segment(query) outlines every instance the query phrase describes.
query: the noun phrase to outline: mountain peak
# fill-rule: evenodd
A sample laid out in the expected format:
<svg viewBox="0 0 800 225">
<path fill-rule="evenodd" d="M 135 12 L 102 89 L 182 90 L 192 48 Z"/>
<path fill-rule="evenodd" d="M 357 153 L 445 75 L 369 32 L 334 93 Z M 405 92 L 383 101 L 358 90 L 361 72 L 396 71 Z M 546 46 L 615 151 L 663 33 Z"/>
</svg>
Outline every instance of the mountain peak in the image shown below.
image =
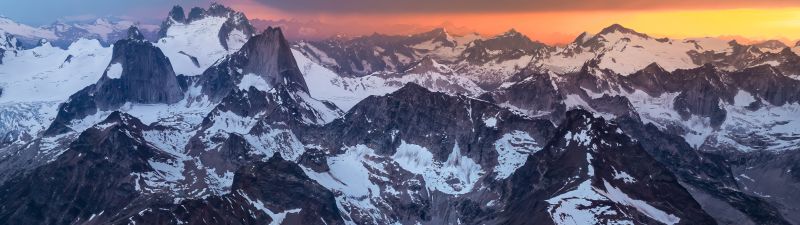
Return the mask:
<svg viewBox="0 0 800 225">
<path fill-rule="evenodd" d="M 185 22 L 186 18 L 185 12 L 181 5 L 175 5 L 170 11 L 168 15 L 168 17 L 178 22 L 182 22 L 181 23 Z"/>
<path fill-rule="evenodd" d="M 516 29 L 512 28 L 500 35 L 498 36 L 503 37 L 516 37 L 525 36 L 525 35 L 517 31 Z"/>
<path fill-rule="evenodd" d="M 396 95 L 403 96 L 409 94 L 431 93 L 431 91 L 420 85 L 416 83 L 412 82 L 408 82 L 402 87 L 396 91 L 390 94 L 390 95 L 394 96 Z"/>
<path fill-rule="evenodd" d="M 430 36 L 447 36 L 449 35 L 445 29 L 446 28 L 438 27 L 440 28 L 435 28 L 427 32 L 422 33 L 419 35 Z"/>
<path fill-rule="evenodd" d="M 605 28 L 600 31 L 599 35 L 603 35 L 608 34 L 615 33 L 630 34 L 642 37 L 648 38 L 650 37 L 645 34 L 639 33 L 634 30 L 615 23 Z"/>
<path fill-rule="evenodd" d="M 269 88 L 275 88 L 279 86 L 283 86 L 290 89 L 302 91 L 307 93 L 308 89 L 307 85 L 292 53 L 290 45 L 284 36 L 281 29 L 276 27 L 269 27 L 260 34 L 250 37 L 240 50 L 205 71 L 201 78 L 203 85 L 203 92 L 209 95 L 214 99 L 219 100 L 229 93 L 230 90 L 236 87 L 236 83 L 241 81 L 245 76 L 264 81 Z M 219 70 L 228 71 L 224 76 L 230 76 L 227 80 L 225 85 L 218 84 L 220 78 L 216 78 Z"/>
<path fill-rule="evenodd" d="M 578 44 L 580 45 L 584 43 L 590 39 L 593 35 L 592 35 L 587 32 L 582 32 L 581 34 L 577 36 L 573 42 Z"/>
<path fill-rule="evenodd" d="M 144 36 L 142 34 L 136 26 L 130 26 L 128 29 L 128 39 L 135 40 L 144 40 Z"/>
<path fill-rule="evenodd" d="M 788 47 L 786 44 L 778 40 L 769 40 L 758 43 L 757 43 L 753 45 L 759 48 L 776 49 L 782 49 Z"/>
</svg>

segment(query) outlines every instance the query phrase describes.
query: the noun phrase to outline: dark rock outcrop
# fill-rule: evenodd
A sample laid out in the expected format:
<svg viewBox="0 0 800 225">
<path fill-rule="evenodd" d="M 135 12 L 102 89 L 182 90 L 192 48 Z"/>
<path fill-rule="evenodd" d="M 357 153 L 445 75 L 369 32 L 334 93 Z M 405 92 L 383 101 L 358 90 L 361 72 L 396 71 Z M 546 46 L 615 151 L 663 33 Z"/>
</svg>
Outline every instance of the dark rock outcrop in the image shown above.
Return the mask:
<svg viewBox="0 0 800 225">
<path fill-rule="evenodd" d="M 528 70 L 524 70 L 505 82 L 514 82 L 509 87 L 502 87 L 495 91 L 481 95 L 479 98 L 485 100 L 501 105 L 508 104 L 527 111 L 526 114 L 531 115 L 550 115 L 551 121 L 560 121 L 563 115 L 566 111 L 566 106 L 564 103 L 565 96 L 554 84 L 550 75 L 534 73 Z"/>
<path fill-rule="evenodd" d="M 284 160 L 277 154 L 265 162 L 257 162 L 240 168 L 235 174 L 232 191 L 228 194 L 201 199 L 185 200 L 178 204 L 170 206 L 155 206 L 144 210 L 139 214 L 132 216 L 129 220 L 137 223 L 152 224 L 265 224 L 281 221 L 285 224 L 345 224 L 338 210 L 332 193 L 306 176 L 302 169 L 294 163 Z M 283 217 L 275 215 L 280 213 L 286 213 Z"/>
<path fill-rule="evenodd" d="M 659 210 L 665 212 L 673 221 L 682 224 L 715 224 L 715 222 L 679 183 L 677 178 L 644 150 L 641 145 L 622 133 L 616 126 L 585 111 L 574 110 L 567 112 L 566 119 L 558 128 L 555 135 L 544 149 L 528 157 L 528 161 L 507 180 L 508 193 L 503 197 L 509 202 L 498 220 L 503 224 L 551 224 L 555 220 L 571 221 L 572 212 L 570 207 L 577 207 L 582 211 L 586 210 L 599 223 L 610 223 L 616 221 L 627 221 L 637 224 L 655 224 L 668 218 L 654 216 L 654 211 Z M 646 211 L 644 204 L 653 208 Z"/>
<path fill-rule="evenodd" d="M 68 127 L 74 119 L 81 119 L 98 111 L 114 110 L 127 103 L 136 103 L 151 104 L 160 103 L 171 104 L 182 100 L 184 96 L 184 89 L 179 83 L 168 58 L 162 53 L 160 49 L 144 39 L 138 29 L 132 26 L 129 30 L 129 38 L 117 42 L 114 46 L 113 55 L 108 67 L 96 84 L 91 85 L 72 95 L 67 102 L 60 105 L 58 113 L 55 119 L 45 132 L 46 135 L 60 134 L 72 130 Z"/>
<path fill-rule="evenodd" d="M 148 104 L 159 103 L 165 103 L 169 104 L 179 102 L 183 97 L 183 91 L 178 82 L 169 60 L 159 49 L 143 39 L 137 28 L 131 27 L 129 39 L 117 41 L 114 46 L 114 52 L 109 67 L 95 86 L 95 94 L 98 108 L 102 110 L 114 109 L 127 102 Z M 121 71 L 113 71 L 115 66 L 121 67 Z M 109 74 L 109 73 L 117 72 L 121 74 Z"/>
<path fill-rule="evenodd" d="M 432 92 L 414 83 L 408 83 L 401 89 L 385 96 L 370 96 L 353 107 L 345 116 L 325 125 L 327 136 L 314 138 L 314 139 L 335 141 L 330 144 L 332 149 L 363 144 L 375 149 L 379 154 L 392 155 L 397 147 L 401 144 L 401 140 L 423 146 L 430 150 L 436 160 L 445 161 L 456 143 L 462 146 L 462 153 L 487 166 L 493 166 L 498 152 L 490 150 L 495 148 L 494 143 L 503 133 L 518 130 L 527 132 L 540 143 L 544 143 L 551 133 L 554 126 L 548 120 L 527 118 L 487 102 L 462 96 L 453 96 L 442 93 Z M 489 118 L 495 118 L 497 124 L 486 125 Z M 494 127 L 503 127 L 499 132 Z M 395 131 L 396 135 L 385 135 Z"/>
<path fill-rule="evenodd" d="M 21 174 L 0 186 L 0 200 L 4 203 L 0 208 L 0 221 L 5 224 L 72 224 L 78 221 L 86 222 L 91 217 L 102 212 L 119 212 L 125 208 L 138 205 L 140 180 L 132 174 L 154 171 L 147 160 L 162 159 L 169 159 L 171 156 L 156 149 L 145 143 L 141 132 L 146 126 L 136 119 L 126 114 L 114 112 L 99 125 L 84 131 L 72 145 L 53 162 L 38 168 L 27 174 Z"/>
<path fill-rule="evenodd" d="M 264 32 L 249 39 L 239 51 L 227 57 L 204 72 L 198 84 L 202 86 L 203 93 L 209 96 L 212 101 L 219 101 L 235 88 L 244 76 L 248 74 L 253 74 L 264 80 L 270 88 L 281 86 L 285 86 L 299 91 L 308 92 L 308 88 L 291 52 L 290 46 L 279 28 L 268 28 Z"/>
</svg>

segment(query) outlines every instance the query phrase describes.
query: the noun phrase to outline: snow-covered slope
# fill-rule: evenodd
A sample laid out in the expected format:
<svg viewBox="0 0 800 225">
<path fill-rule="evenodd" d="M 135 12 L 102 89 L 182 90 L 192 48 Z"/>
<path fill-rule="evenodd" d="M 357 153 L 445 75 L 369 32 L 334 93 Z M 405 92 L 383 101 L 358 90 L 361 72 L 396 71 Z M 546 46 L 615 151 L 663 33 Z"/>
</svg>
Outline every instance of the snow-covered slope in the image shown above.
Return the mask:
<svg viewBox="0 0 800 225">
<path fill-rule="evenodd" d="M 0 17 L 0 32 L 3 32 L 13 34 L 21 38 L 25 38 L 29 40 L 46 39 L 56 39 L 57 35 L 53 31 L 41 28 L 38 28 L 16 22 L 10 19 L 5 17 Z"/>
<path fill-rule="evenodd" d="M 50 41 L 55 43 L 54 45 L 61 47 L 68 46 L 70 43 L 80 39 L 97 39 L 104 45 L 110 45 L 116 41 L 127 37 L 127 29 L 132 26 L 136 26 L 144 35 L 149 40 L 155 40 L 157 32 L 159 28 L 157 25 L 145 24 L 122 19 L 101 17 L 89 21 L 57 22 L 42 28 L 54 32 L 58 38 Z"/>
<path fill-rule="evenodd" d="M 3 59 L 4 63 L 0 65 L 0 85 L 3 89 L 3 93 L 0 97 L 0 102 L 13 102 L 62 101 L 67 99 L 71 94 L 96 81 L 104 73 L 112 52 L 112 47 L 103 47 L 98 40 L 81 39 L 70 45 L 66 50 L 53 46 L 48 43 L 35 48 L 20 51 L 15 55 L 8 55 Z"/>
<path fill-rule="evenodd" d="M 155 43 L 170 59 L 176 73 L 191 76 L 198 75 L 218 60 L 227 55 L 238 51 L 254 32 L 247 19 L 242 13 L 218 4 L 213 4 L 207 9 L 193 8 L 188 18 L 184 17 L 184 9 L 178 6 L 174 7 L 161 27 L 161 38 Z"/>
<path fill-rule="evenodd" d="M 227 18 L 217 17 L 208 17 L 203 19 L 186 24 L 182 24 L 178 23 L 171 26 L 167 31 L 166 36 L 158 40 L 155 44 L 170 58 L 176 73 L 191 76 L 200 74 L 207 68 L 225 55 L 235 52 L 239 48 L 228 50 L 224 49 L 219 40 L 217 34 Z M 242 41 L 239 46 L 244 43 Z"/>
<path fill-rule="evenodd" d="M 63 22 L 59 21 L 49 25 L 39 27 L 35 27 L 19 23 L 4 17 L 0 17 L 0 33 L 8 33 L 18 37 L 27 48 L 33 47 L 37 45 L 41 39 L 46 39 L 54 46 L 62 48 L 66 48 L 72 43 L 82 39 L 96 39 L 106 46 L 111 44 L 117 40 L 126 38 L 127 33 L 127 29 L 132 26 L 138 26 L 148 39 L 154 39 L 159 26 L 148 24 L 143 24 L 123 19 L 109 18 L 99 18 L 89 21 L 77 21 Z"/>
<path fill-rule="evenodd" d="M 693 68 L 697 66 L 688 55 L 688 51 L 702 49 L 702 47 L 688 41 L 664 39 L 657 39 L 634 31 L 615 24 L 603 30 L 599 33 L 586 39 L 580 39 L 563 48 L 559 48 L 549 57 L 537 63 L 539 67 L 558 73 L 574 72 L 578 70 L 589 60 L 595 59 L 599 61 L 600 69 L 610 69 L 621 74 L 626 75 L 642 69 L 652 63 L 657 63 L 668 70 Z M 706 50 L 719 49 L 718 44 Z M 710 41 L 715 43 L 712 38 Z"/>
<path fill-rule="evenodd" d="M 483 90 L 470 80 L 452 71 L 444 74 L 440 71 L 426 71 L 420 70 L 416 72 L 403 74 L 384 74 L 378 73 L 360 77 L 349 77 L 341 76 L 313 61 L 301 51 L 293 50 L 294 55 L 308 85 L 310 93 L 315 98 L 332 102 L 342 109 L 347 110 L 365 98 L 372 95 L 383 95 L 395 91 L 410 82 L 419 84 L 431 90 L 454 94 L 464 94 L 474 96 L 482 94 Z"/>
</svg>

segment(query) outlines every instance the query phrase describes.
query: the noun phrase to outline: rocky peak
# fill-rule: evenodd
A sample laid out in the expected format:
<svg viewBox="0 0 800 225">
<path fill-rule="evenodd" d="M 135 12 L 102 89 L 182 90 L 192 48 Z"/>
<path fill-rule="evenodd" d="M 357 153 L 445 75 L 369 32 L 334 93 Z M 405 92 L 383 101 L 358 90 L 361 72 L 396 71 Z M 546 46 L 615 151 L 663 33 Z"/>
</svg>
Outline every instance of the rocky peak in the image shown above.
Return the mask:
<svg viewBox="0 0 800 225">
<path fill-rule="evenodd" d="M 12 52 L 10 53 L 16 52 L 16 51 L 21 49 L 22 45 L 18 39 L 11 34 L 5 33 L 1 31 L 0 32 L 0 65 L 4 64 L 3 63 L 3 59 L 6 54 L 6 52 Z"/>
<path fill-rule="evenodd" d="M 466 50 L 462 53 L 470 63 L 484 64 L 491 61 L 498 60 L 502 61 L 516 59 L 526 55 L 532 55 L 537 56 L 548 51 L 552 48 L 538 41 L 533 41 L 526 36 L 513 29 L 500 35 L 487 39 L 479 39 L 472 42 Z"/>
<path fill-rule="evenodd" d="M 781 106 L 788 103 L 793 103 L 800 102 L 800 92 L 797 88 L 800 83 L 800 81 L 787 77 L 772 65 L 766 64 L 749 68 L 731 73 L 729 76 L 741 90 L 749 92 L 754 96 L 760 98 L 773 105 L 777 106 Z"/>
<path fill-rule="evenodd" d="M 455 47 L 455 44 L 450 35 L 444 28 L 436 28 L 432 30 L 427 32 L 412 35 L 412 37 L 408 40 L 411 42 L 421 42 L 430 41 L 442 43 L 444 46 L 451 47 Z"/>
<path fill-rule="evenodd" d="M 589 32 L 582 32 L 581 34 L 577 36 L 573 42 L 574 43 L 580 45 L 582 45 L 591 38 L 592 38 L 593 35 L 588 33 Z"/>
<path fill-rule="evenodd" d="M 183 91 L 178 82 L 169 60 L 159 48 L 144 40 L 136 28 L 132 27 L 129 31 L 131 39 L 121 40 L 115 43 L 112 58 L 106 71 L 98 82 L 95 91 L 98 106 L 102 109 L 113 109 L 127 102 L 152 104 L 157 103 L 174 103 L 180 101 L 183 97 Z"/>
<path fill-rule="evenodd" d="M 643 69 L 641 71 L 648 73 L 657 74 L 662 74 L 667 72 L 665 69 L 656 63 L 651 63 Z"/>
<path fill-rule="evenodd" d="M 582 220 L 600 223 L 632 223 L 636 221 L 646 224 L 667 223 L 714 223 L 714 221 L 679 183 L 676 177 L 667 169 L 652 157 L 636 142 L 623 133 L 617 125 L 583 110 L 572 110 L 566 113 L 566 118 L 558 127 L 556 133 L 544 149 L 528 157 L 528 161 L 509 178 L 510 193 L 503 199 L 513 199 L 505 209 L 506 224 L 521 224 L 532 219 L 551 220 L 556 224 L 562 224 L 577 216 L 576 213 L 588 211 L 593 213 L 582 214 Z"/>
<path fill-rule="evenodd" d="M 789 46 L 787 46 L 787 45 L 782 42 L 778 40 L 768 40 L 766 41 L 754 44 L 754 46 L 759 48 L 774 49 L 783 49 Z"/>
<path fill-rule="evenodd" d="M 183 8 L 179 5 L 175 5 L 170 11 L 167 17 L 177 22 L 182 23 L 186 21 L 186 16 Z"/>
<path fill-rule="evenodd" d="M 543 141 L 552 129 L 552 123 L 546 120 L 526 118 L 485 101 L 462 96 L 453 96 L 443 93 L 431 91 L 415 83 L 409 83 L 393 93 L 382 96 L 370 96 L 353 107 L 343 117 L 325 125 L 338 137 L 332 144 L 334 149 L 339 149 L 339 145 L 352 146 L 363 144 L 372 147 L 377 151 L 391 155 L 400 144 L 401 140 L 428 148 L 436 158 L 444 162 L 456 143 L 464 147 L 464 151 L 475 157 L 492 157 L 490 151 L 477 151 L 473 148 L 493 148 L 493 139 L 475 139 L 477 134 L 482 134 L 501 127 L 508 128 L 527 132 L 538 141 Z M 485 125 L 488 118 L 494 118 L 491 125 Z M 395 133 L 395 135 L 386 135 L 386 133 Z"/>
<path fill-rule="evenodd" d="M 416 63 L 411 65 L 409 69 L 407 69 L 402 73 L 411 74 L 417 74 L 436 73 L 445 75 L 449 75 L 453 73 L 452 69 L 446 65 L 440 63 L 431 57 L 425 57 Z"/>
<path fill-rule="evenodd" d="M 517 29 L 512 28 L 498 36 L 499 37 L 515 37 L 526 36 L 524 35 L 516 30 Z"/>
<path fill-rule="evenodd" d="M 128 30 L 128 39 L 133 40 L 138 40 L 143 41 L 145 38 L 136 26 L 130 26 Z"/>
<path fill-rule="evenodd" d="M 302 74 L 299 69 L 292 53 L 291 48 L 288 42 L 285 38 L 280 28 L 269 27 L 264 32 L 249 39 L 240 50 L 234 55 L 247 58 L 247 62 L 242 68 L 244 74 L 252 73 L 256 74 L 266 80 L 268 84 L 272 86 L 283 85 L 290 86 L 308 92 L 308 88 Z"/>
<path fill-rule="evenodd" d="M 650 37 L 645 34 L 639 33 L 632 29 L 626 28 L 619 24 L 612 24 L 612 25 L 601 30 L 598 34 L 599 35 L 603 35 L 615 33 L 629 34 L 634 35 L 645 38 L 649 38 Z"/>
<path fill-rule="evenodd" d="M 234 30 L 240 30 L 248 37 L 254 34 L 255 30 L 247 18 L 244 13 L 236 11 L 223 5 L 216 3 L 212 3 L 208 9 L 197 7 L 193 7 L 184 19 L 184 11 L 182 7 L 175 5 L 161 26 L 159 33 L 160 37 L 165 37 L 168 29 L 174 23 L 190 23 L 210 17 L 219 17 L 227 19 L 217 34 L 223 47 L 227 49 L 228 45 L 227 40 L 230 34 Z"/>
</svg>

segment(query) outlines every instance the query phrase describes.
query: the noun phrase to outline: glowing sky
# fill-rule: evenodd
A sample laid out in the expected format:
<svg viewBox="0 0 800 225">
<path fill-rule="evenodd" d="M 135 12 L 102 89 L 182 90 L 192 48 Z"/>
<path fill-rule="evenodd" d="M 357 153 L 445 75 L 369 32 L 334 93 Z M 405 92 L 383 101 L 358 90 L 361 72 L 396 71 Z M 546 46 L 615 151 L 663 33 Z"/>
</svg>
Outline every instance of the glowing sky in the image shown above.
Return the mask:
<svg viewBox="0 0 800 225">
<path fill-rule="evenodd" d="M 295 19 L 309 21 L 316 21 L 340 32 L 352 35 L 370 34 L 374 32 L 387 33 L 406 33 L 419 30 L 397 28 L 402 27 L 430 28 L 444 25 L 453 32 L 475 31 L 485 35 L 497 34 L 513 28 L 534 39 L 549 43 L 567 43 L 583 31 L 596 32 L 613 23 L 618 23 L 651 36 L 680 38 L 687 37 L 725 36 L 757 40 L 778 39 L 790 44 L 800 38 L 800 0 L 684 0 L 664 1 L 642 0 L 323 0 L 224 0 L 219 2 L 245 12 L 249 18 L 272 19 Z M 101 0 L 30 0 L 22 1 L 0 0 L 0 13 L 14 18 L 14 14 L 26 15 L 30 21 L 54 20 L 52 10 L 59 18 L 83 15 L 101 15 L 105 12 L 148 20 L 161 20 L 172 5 L 181 4 L 186 6 L 207 5 L 210 0 L 142 0 L 133 5 L 92 4 Z M 81 6 L 68 7 L 60 6 L 50 10 L 46 7 L 37 14 L 34 9 L 43 7 L 47 2 L 69 2 Z"/>
<path fill-rule="evenodd" d="M 488 10 L 444 10 L 440 12 L 416 12 L 405 10 L 383 12 L 379 10 L 372 12 L 366 9 L 337 9 L 332 12 L 314 8 L 310 10 L 280 9 L 255 2 L 246 1 L 235 4 L 236 8 L 246 9 L 251 17 L 278 19 L 286 16 L 286 14 L 307 15 L 326 23 L 337 24 L 351 24 L 356 33 L 372 33 L 358 28 L 380 29 L 380 24 L 412 24 L 433 27 L 445 24 L 463 32 L 465 29 L 487 35 L 499 34 L 513 27 L 533 39 L 548 43 L 568 43 L 583 31 L 596 32 L 612 24 L 617 23 L 652 36 L 678 38 L 715 36 L 734 37 L 744 42 L 755 40 L 777 39 L 793 45 L 795 40 L 800 39 L 800 1 L 763 1 L 758 4 L 748 4 L 744 1 L 657 1 L 661 2 L 675 2 L 674 6 L 661 4 L 644 6 L 619 5 L 615 7 L 581 7 L 573 5 L 544 10 L 530 9 L 526 11 L 524 6 L 520 9 Z M 576 2 L 619 2 L 612 0 L 588 0 Z M 516 0 L 500 0 L 499 2 L 513 2 Z M 631 0 L 626 2 L 648 2 L 639 0 Z M 392 32 L 380 30 L 383 33 Z M 481 1 L 490 2 L 499 3 L 495 1 Z M 698 5 L 689 5 L 694 2 Z M 298 0 L 302 2 L 311 0 Z"/>
</svg>

